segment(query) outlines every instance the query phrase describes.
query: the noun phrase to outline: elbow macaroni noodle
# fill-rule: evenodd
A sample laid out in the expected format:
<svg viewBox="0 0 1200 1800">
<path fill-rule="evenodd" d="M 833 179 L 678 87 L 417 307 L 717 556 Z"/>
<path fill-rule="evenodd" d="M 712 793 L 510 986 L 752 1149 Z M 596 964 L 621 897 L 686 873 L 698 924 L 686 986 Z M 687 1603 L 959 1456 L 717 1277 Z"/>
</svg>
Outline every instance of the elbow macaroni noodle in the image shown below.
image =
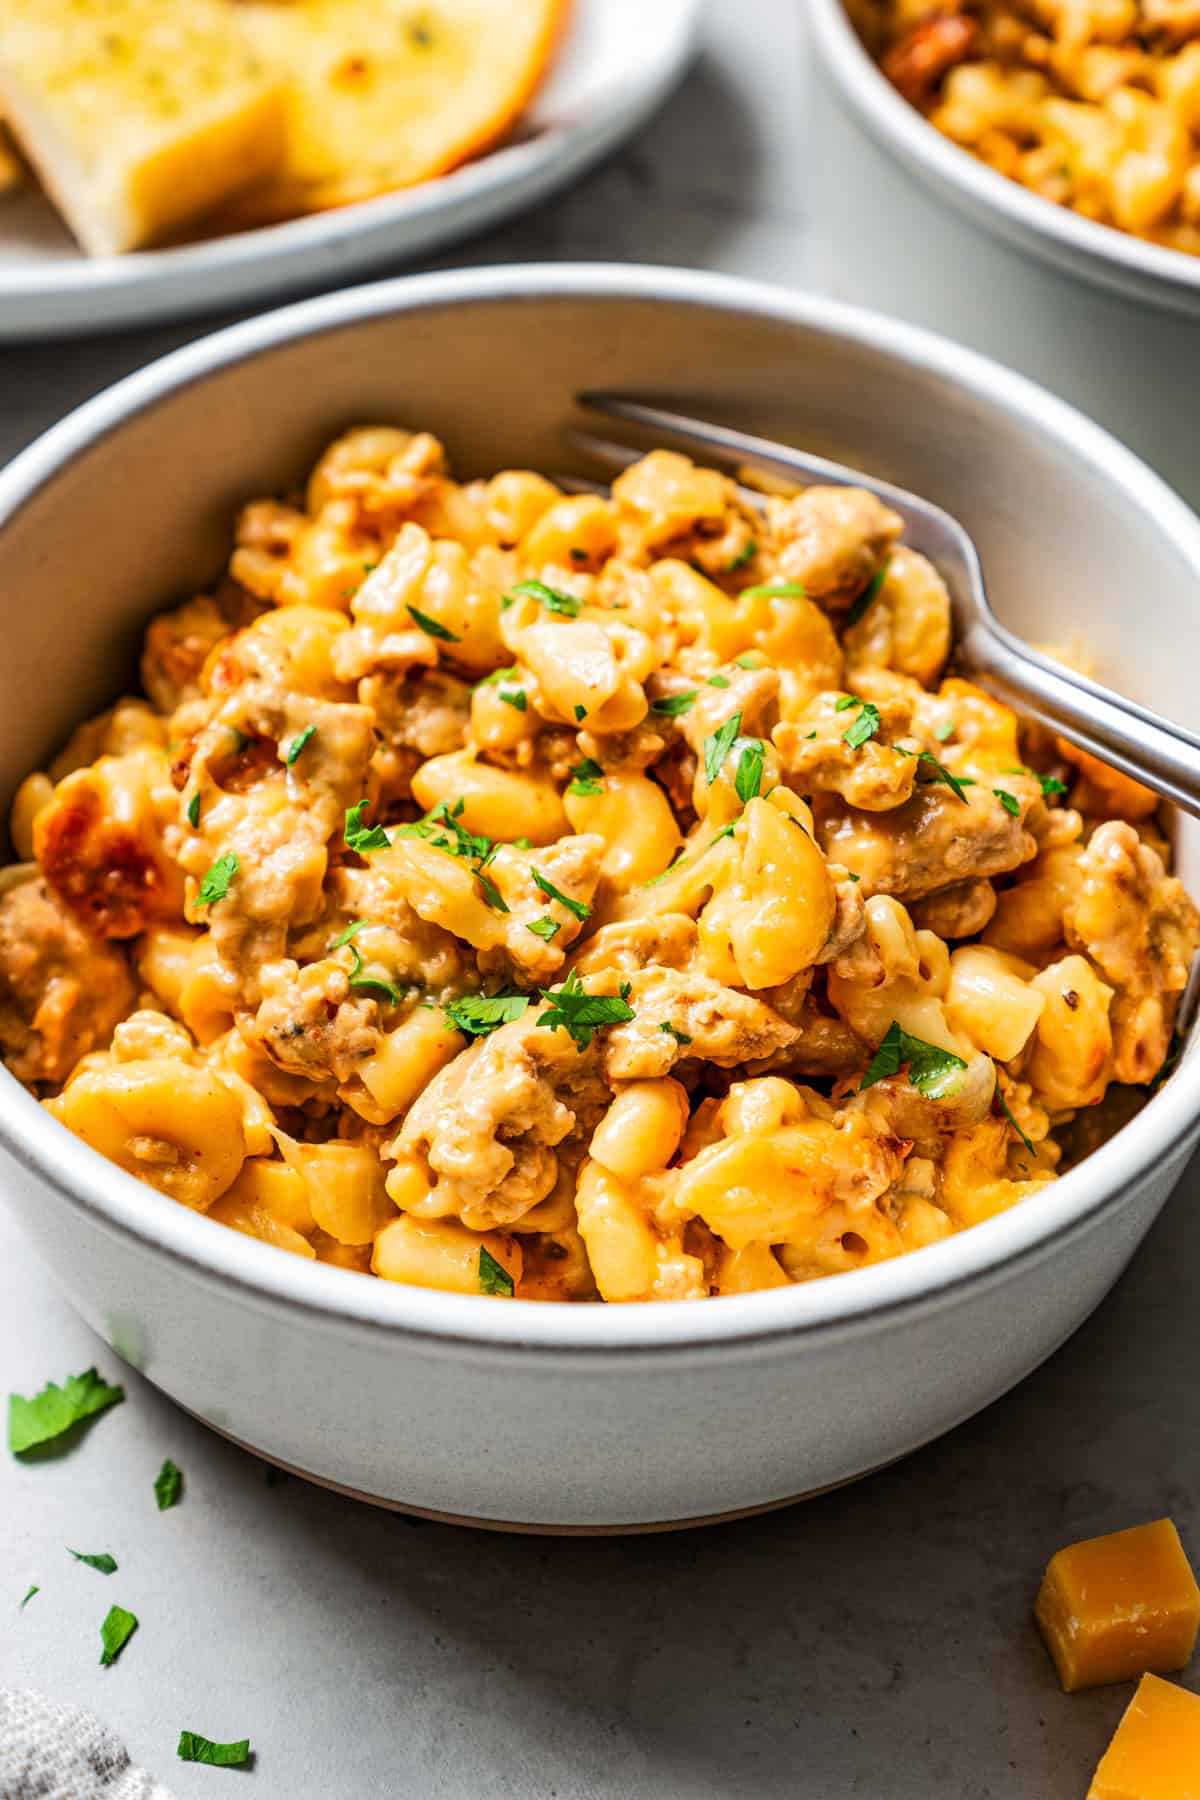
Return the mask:
<svg viewBox="0 0 1200 1800">
<path fill-rule="evenodd" d="M 659 450 L 621 474 L 610 496 L 568 496 L 527 470 L 460 485 L 431 436 L 369 426 L 330 446 L 301 496 L 246 507 L 228 572 L 212 591 L 152 620 L 141 661 L 145 694 L 82 726 L 50 770 L 29 775 L 11 808 L 16 864 L 0 888 L 0 1045 L 11 1068 L 77 1136 L 164 1196 L 289 1253 L 404 1284 L 543 1300 L 630 1302 L 739 1294 L 838 1273 L 921 1248 L 1036 1195 L 1055 1175 L 1074 1114 L 1101 1102 L 1111 1082 L 1150 1083 L 1162 1069 L 1200 921 L 1166 863 L 1150 795 L 946 672 L 950 602 L 936 569 L 900 542 L 899 518 L 860 489 L 775 490 L 756 507 L 726 477 Z M 1147 120 L 1139 155 L 1161 154 Z"/>
</svg>

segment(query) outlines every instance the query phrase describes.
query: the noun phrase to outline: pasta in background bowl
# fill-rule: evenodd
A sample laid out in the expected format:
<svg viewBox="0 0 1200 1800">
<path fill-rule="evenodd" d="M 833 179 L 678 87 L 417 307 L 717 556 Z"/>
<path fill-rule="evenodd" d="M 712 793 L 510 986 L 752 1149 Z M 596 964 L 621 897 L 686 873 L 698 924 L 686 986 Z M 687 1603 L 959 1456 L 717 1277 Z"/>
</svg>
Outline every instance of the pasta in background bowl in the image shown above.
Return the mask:
<svg viewBox="0 0 1200 1800">
<path fill-rule="evenodd" d="M 1026 740 L 1008 767 L 1011 720 L 941 671 L 937 584 L 904 554 L 890 520 L 845 538 L 829 584 L 798 563 L 805 505 L 778 495 L 774 526 L 674 464 L 716 529 L 662 534 L 621 489 L 615 506 L 571 503 L 571 531 L 527 555 L 562 500 L 494 471 L 557 469 L 573 394 L 601 381 L 795 441 L 909 484 L 959 515 L 979 545 L 1004 622 L 1029 637 L 1086 638 L 1102 671 L 1166 713 L 1187 717 L 1200 625 L 1192 597 L 1200 584 L 1200 525 L 1140 463 L 1073 411 L 981 359 L 868 314 L 686 271 L 536 267 L 440 275 L 354 291 L 236 326 L 104 394 L 0 473 L 0 586 L 7 597 L 0 772 L 8 802 L 36 767 L 13 822 L 51 869 L 3 891 L 29 983 L 25 1080 L 50 1041 L 63 1054 L 42 1092 L 80 1117 L 101 1146 L 157 1175 L 155 1192 L 54 1119 L 43 1101 L 0 1070 L 5 1192 L 57 1278 L 95 1329 L 171 1396 L 260 1454 L 386 1504 L 539 1529 L 623 1529 L 725 1515 L 860 1475 L 945 1429 L 1011 1386 L 1059 1344 L 1109 1288 L 1178 1178 L 1200 1118 L 1200 1070 L 1192 1047 L 1125 1127 L 1051 1180 L 1047 1136 L 1022 1088 L 1036 1085 L 1011 1037 L 1036 1009 L 1048 950 L 998 942 L 967 910 L 930 917 L 894 877 L 944 852 L 938 820 L 968 821 L 978 850 L 1062 832 L 1067 861 L 1114 840 L 1159 887 L 1174 882 L 1141 857 L 1167 852 L 1055 746 Z M 572 1228 L 556 1170 L 583 1190 L 581 1244 L 613 1295 L 623 1268 L 634 1292 L 656 1183 L 673 1203 L 687 1172 L 678 1273 L 739 1262 L 738 1163 L 783 1170 L 770 1198 L 795 1205 L 788 1157 L 852 1139 L 861 1160 L 830 1239 L 756 1217 L 749 1243 L 801 1241 L 809 1260 L 713 1303 L 575 1304 L 506 1295 L 560 1292 L 582 1262 L 548 1252 Z M 432 1217 L 411 1184 L 423 1158 L 456 1181 L 470 1167 L 498 1095 L 553 1061 L 562 1113 L 540 1115 L 535 1085 L 527 1124 L 563 1134 L 522 1161 L 524 1219 L 477 1216 L 467 1196 Z M 997 1182 L 1037 1182 L 968 1230 L 942 1231 L 945 1159 L 904 1143 L 900 1110 L 964 1104 L 1005 1163 Z M 683 986 L 705 982 L 737 998 L 741 1028 L 768 1007 L 789 1042 L 742 1043 L 733 1067 L 693 1048 L 702 1039 L 678 1010 Z M 787 930 L 743 931 L 747 855 L 804 866 L 785 902 Z M 873 1180 L 938 1241 L 879 1259 L 883 1238 L 853 1241 Z M 302 1020 L 344 1007 L 361 1080 L 282 1063 L 314 1044 Z M 102 957 L 84 984 L 47 964 L 37 906 Z M 407 421 L 437 436 L 461 484 L 448 484 L 428 438 L 388 437 L 375 465 L 353 433 L 361 420 Z M 610 684 L 591 721 L 575 718 L 574 661 L 543 650 L 590 635 L 589 676 Z M 897 834 L 912 800 L 870 812 L 871 780 L 910 775 L 928 830 L 906 846 Z M 421 743 L 399 745 L 385 696 L 400 670 L 422 689 Z M 146 649 L 151 702 L 125 704 L 53 764 L 79 720 L 103 715 Z M 492 1001 L 522 1012 L 464 1044 L 445 1011 Z M 974 879 L 1067 912 L 1022 862 Z M 827 1032 L 833 1066 L 820 1074 L 766 1065 Z M 414 482 L 434 509 L 357 539 L 359 517 L 412 506 Z M 1093 961 L 1104 922 L 1076 913 L 1063 952 Z M 407 1280 L 364 1277 L 364 1245 L 404 1252 Z M 626 832 L 604 812 L 625 782 L 647 781 Z M 230 976 L 264 990 L 230 1026 Z M 294 1255 L 228 1225 L 269 1219 Z M 1196 832 L 1182 821 L 1181 876 L 1197 882 Z M 173 1154 L 183 1113 L 216 1128 Z M 790 631 L 751 648 L 729 622 Z M 449 1170 L 448 1120 L 467 1132 L 467 1157 Z M 822 961 L 830 935 L 857 926 L 856 948 Z M 622 1046 L 662 1065 L 613 1075 Z M 409 981 L 399 938 L 421 945 L 421 981 Z M 306 1084 L 325 1082 L 329 1112 L 305 1112 Z M 474 533 L 507 496 L 505 533 Z M 404 587 L 396 556 L 421 570 L 420 592 Z M 648 496 L 664 465 L 644 465 L 634 486 Z M 147 856 L 123 855 L 154 819 Z M 643 613 L 647 583 L 673 596 Z"/>
<path fill-rule="evenodd" d="M 282 1250 L 396 1281 L 495 1297 L 572 1301 L 689 1300 L 783 1286 L 893 1258 L 1038 1196 L 1059 1168 L 1062 1131 L 1116 1082 L 1148 1086 L 1162 1072 L 1200 921 L 1170 862 L 1154 795 L 948 672 L 951 600 L 934 565 L 901 542 L 902 519 L 864 489 L 816 487 L 754 501 L 725 476 L 661 449 L 629 467 L 605 496 L 568 494 L 530 470 L 459 484 L 432 434 L 376 425 L 352 429 L 327 447 L 301 493 L 244 507 L 227 573 L 214 589 L 153 619 L 140 657 L 144 691 L 80 727 L 47 774 L 28 776 L 14 799 L 13 837 L 28 874 L 0 897 L 0 1048 L 74 1134 L 168 1198 Z"/>
</svg>

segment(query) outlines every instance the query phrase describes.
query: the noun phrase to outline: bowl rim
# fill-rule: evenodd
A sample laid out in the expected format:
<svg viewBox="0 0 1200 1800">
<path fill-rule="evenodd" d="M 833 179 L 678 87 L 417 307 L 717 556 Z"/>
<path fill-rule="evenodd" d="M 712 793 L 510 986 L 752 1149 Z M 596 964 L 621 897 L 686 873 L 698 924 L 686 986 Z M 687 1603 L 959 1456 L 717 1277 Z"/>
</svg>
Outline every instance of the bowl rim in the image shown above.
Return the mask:
<svg viewBox="0 0 1200 1800">
<path fill-rule="evenodd" d="M 1200 300 L 1200 256 L 1149 242 L 1113 226 L 1094 221 L 1047 199 L 987 165 L 943 134 L 893 88 L 859 38 L 841 0 L 809 0 L 809 15 L 826 61 L 864 119 L 926 177 L 955 191 L 958 203 L 993 229 L 1024 232 L 1042 240 L 1040 252 L 1061 265 L 1068 258 L 1078 273 L 1080 260 L 1110 265 L 1109 270 L 1091 269 L 1090 277 L 1129 293 L 1132 283 L 1175 289 L 1175 305 Z M 1159 295 L 1165 303 L 1171 303 L 1171 295 Z"/>
<path fill-rule="evenodd" d="M 479 1350 L 599 1358 L 633 1352 L 716 1351 L 809 1333 L 861 1330 L 868 1320 L 916 1307 L 956 1303 L 965 1286 L 1007 1277 L 1014 1263 L 1045 1257 L 1059 1240 L 1093 1228 L 1200 1134 L 1200 1053 L 1186 1053 L 1169 1081 L 1117 1135 L 1037 1198 L 913 1254 L 809 1283 L 692 1305 L 656 1301 L 626 1307 L 521 1301 L 497 1307 L 490 1298 L 402 1286 L 279 1252 L 159 1196 L 91 1150 L 51 1117 L 6 1069 L 0 1072 L 0 1147 L 107 1232 L 134 1239 L 202 1282 L 220 1281 L 260 1308 L 285 1308 L 344 1333 L 360 1330 Z M 843 304 L 753 281 L 688 269 L 587 263 L 518 265 L 404 276 L 281 308 L 208 335 L 145 366 L 84 403 L 32 443 L 0 472 L 0 528 L 65 467 L 138 415 L 206 378 L 294 342 L 424 309 L 503 301 L 657 301 L 799 326 L 930 374 L 1055 441 L 1132 499 L 1190 564 L 1200 592 L 1200 519 L 1152 470 L 1101 427 L 1024 377 L 926 330 Z"/>
</svg>

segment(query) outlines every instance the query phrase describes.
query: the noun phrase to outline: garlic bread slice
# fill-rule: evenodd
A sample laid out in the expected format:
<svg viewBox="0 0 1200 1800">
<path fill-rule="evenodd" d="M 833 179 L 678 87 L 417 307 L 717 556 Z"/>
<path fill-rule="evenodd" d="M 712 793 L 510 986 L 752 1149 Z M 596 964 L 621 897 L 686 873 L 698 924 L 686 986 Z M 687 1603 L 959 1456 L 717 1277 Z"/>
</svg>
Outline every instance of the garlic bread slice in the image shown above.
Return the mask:
<svg viewBox="0 0 1200 1800">
<path fill-rule="evenodd" d="M 285 123 L 283 86 L 243 34 L 235 7 L 223 0 L 0 0 L 0 112 L 80 244 L 93 256 L 116 254 L 157 241 L 267 173 L 282 157 Z"/>
</svg>

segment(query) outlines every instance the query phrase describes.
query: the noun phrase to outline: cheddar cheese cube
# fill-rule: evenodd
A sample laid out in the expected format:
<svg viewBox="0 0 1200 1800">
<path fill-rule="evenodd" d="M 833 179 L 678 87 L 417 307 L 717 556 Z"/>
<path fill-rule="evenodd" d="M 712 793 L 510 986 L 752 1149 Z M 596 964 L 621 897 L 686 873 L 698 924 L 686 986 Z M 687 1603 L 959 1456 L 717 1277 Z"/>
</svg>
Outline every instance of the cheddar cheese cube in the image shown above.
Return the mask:
<svg viewBox="0 0 1200 1800">
<path fill-rule="evenodd" d="M 1143 1677 L 1098 1768 L 1088 1792 L 1088 1800 L 1200 1800 L 1200 1697 L 1148 1673 Z"/>
<path fill-rule="evenodd" d="M 287 96 L 279 79 L 268 73 L 225 0 L 189 0 L 183 5 L 164 5 L 161 0 L 4 0 L 0 24 L 0 104 L 6 123 L 82 246 L 92 255 L 116 254 L 159 239 L 273 169 L 284 153 Z"/>
<path fill-rule="evenodd" d="M 1059 1551 L 1049 1562 L 1036 1602 L 1035 1615 L 1066 1691 L 1134 1679 L 1148 1672 L 1164 1673 L 1181 1669 L 1191 1658 L 1200 1621 L 1200 1592 L 1173 1522 L 1163 1520 L 1074 1544 Z"/>
</svg>

